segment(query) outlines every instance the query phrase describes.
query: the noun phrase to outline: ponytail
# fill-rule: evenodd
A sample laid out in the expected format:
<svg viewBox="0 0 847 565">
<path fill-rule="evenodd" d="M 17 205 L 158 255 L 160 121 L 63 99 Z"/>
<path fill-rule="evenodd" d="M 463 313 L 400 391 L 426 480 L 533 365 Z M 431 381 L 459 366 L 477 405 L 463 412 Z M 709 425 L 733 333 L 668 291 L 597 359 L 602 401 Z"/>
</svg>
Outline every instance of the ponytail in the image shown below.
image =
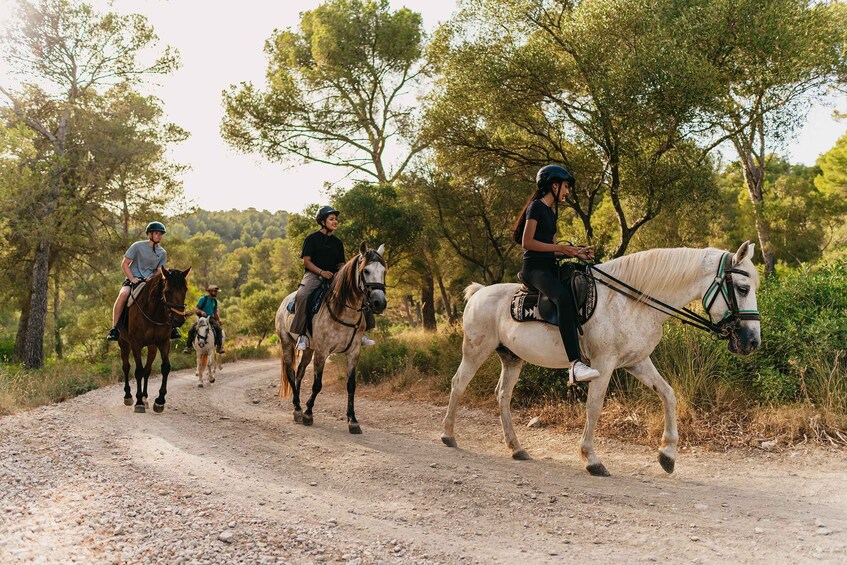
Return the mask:
<svg viewBox="0 0 847 565">
<path fill-rule="evenodd" d="M 523 208 L 518 220 L 517 220 L 512 229 L 513 240 L 520 245 L 522 244 L 523 233 L 525 228 L 527 211 L 530 204 L 534 201 L 542 197 L 547 191 L 539 188 L 535 192 L 527 201 Z"/>
</svg>

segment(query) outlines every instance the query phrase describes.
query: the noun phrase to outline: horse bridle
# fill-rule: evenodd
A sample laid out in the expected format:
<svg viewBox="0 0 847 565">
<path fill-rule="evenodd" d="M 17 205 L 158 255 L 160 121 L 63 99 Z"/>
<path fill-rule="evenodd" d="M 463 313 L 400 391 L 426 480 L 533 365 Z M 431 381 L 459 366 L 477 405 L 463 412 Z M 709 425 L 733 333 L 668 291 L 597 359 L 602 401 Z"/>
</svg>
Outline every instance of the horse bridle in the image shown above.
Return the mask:
<svg viewBox="0 0 847 565">
<path fill-rule="evenodd" d="M 375 290 L 379 290 L 386 291 L 386 284 L 378 282 L 371 282 L 365 281 L 362 272 L 367 263 L 359 267 L 360 262 L 367 260 L 364 254 L 360 254 L 356 267 L 356 274 L 358 281 L 357 288 L 361 291 L 364 296 L 363 305 L 358 308 L 354 308 L 345 303 L 344 306 L 359 312 L 359 317 L 355 323 L 346 322 L 337 317 L 332 308 L 327 306 L 330 317 L 336 322 L 346 327 L 354 329 L 349 342 L 342 353 L 346 353 L 352 344 L 364 317 L 364 311 L 370 311 L 370 294 Z M 372 252 L 384 266 L 385 262 L 379 253 L 372 251 Z"/>
<path fill-rule="evenodd" d="M 658 311 L 677 319 L 683 323 L 712 333 L 720 339 L 730 339 L 742 321 L 761 321 L 759 310 L 739 310 L 732 273 L 749 277 L 749 272 L 740 269 L 728 268 L 731 253 L 725 252 L 722 257 L 714 280 L 703 296 L 702 303 L 708 318 L 702 316 L 685 307 L 678 309 L 652 297 L 599 269 L 595 264 L 589 264 L 589 268 L 624 288 L 619 288 L 607 281 L 594 277 L 597 281 L 611 289 L 633 300 L 643 300 L 644 304 Z M 723 296 L 728 308 L 721 321 L 714 322 L 710 311 L 719 295 Z"/>
<path fill-rule="evenodd" d="M 714 323 L 710 311 L 720 293 L 723 297 L 728 309 L 722 319 L 715 324 L 717 331 L 722 339 L 728 339 L 734 332 L 742 321 L 761 321 L 759 310 L 739 310 L 735 288 L 732 277 L 733 273 L 749 277 L 749 272 L 732 267 L 727 268 L 730 258 L 730 253 L 724 253 L 714 280 L 706 292 L 702 300 L 703 307 L 708 316 L 710 321 Z"/>
<path fill-rule="evenodd" d="M 204 347 L 206 342 L 208 341 L 208 335 L 211 324 L 207 322 L 202 328 L 198 327 L 197 332 L 197 337 L 200 341 L 200 348 Z M 201 329 L 204 331 L 201 333 Z"/>
<path fill-rule="evenodd" d="M 162 302 L 168 307 L 168 311 L 173 314 L 184 317 L 188 315 L 185 311 L 185 304 L 179 304 L 168 302 L 165 292 L 165 285 L 163 284 L 161 295 Z M 143 309 L 139 303 L 138 305 L 138 310 L 150 323 L 161 326 L 168 325 L 172 323 L 171 319 L 164 322 L 160 322 L 152 319 Z"/>
</svg>

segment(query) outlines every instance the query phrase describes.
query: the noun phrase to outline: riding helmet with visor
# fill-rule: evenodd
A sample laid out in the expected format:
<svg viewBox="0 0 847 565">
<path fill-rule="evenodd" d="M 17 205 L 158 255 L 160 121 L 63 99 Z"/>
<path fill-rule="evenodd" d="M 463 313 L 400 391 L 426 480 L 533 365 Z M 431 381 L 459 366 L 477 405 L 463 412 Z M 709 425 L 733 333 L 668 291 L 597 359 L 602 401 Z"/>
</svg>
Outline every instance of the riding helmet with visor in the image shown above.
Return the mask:
<svg viewBox="0 0 847 565">
<path fill-rule="evenodd" d="M 328 218 L 328 216 L 333 214 L 338 216 L 340 212 L 331 206 L 322 206 L 318 211 L 316 217 L 316 221 L 319 225 L 323 226 L 323 222 Z"/>
<path fill-rule="evenodd" d="M 575 187 L 575 178 L 570 172 L 563 167 L 558 165 L 546 165 L 538 170 L 536 177 L 536 183 L 539 190 L 545 191 L 549 190 L 553 182 L 560 181 L 568 182 L 570 187 Z"/>
<path fill-rule="evenodd" d="M 148 224 L 146 228 L 146 233 L 148 234 L 153 231 L 159 231 L 163 233 L 167 233 L 165 227 L 163 223 L 157 221 L 153 221 Z"/>
</svg>

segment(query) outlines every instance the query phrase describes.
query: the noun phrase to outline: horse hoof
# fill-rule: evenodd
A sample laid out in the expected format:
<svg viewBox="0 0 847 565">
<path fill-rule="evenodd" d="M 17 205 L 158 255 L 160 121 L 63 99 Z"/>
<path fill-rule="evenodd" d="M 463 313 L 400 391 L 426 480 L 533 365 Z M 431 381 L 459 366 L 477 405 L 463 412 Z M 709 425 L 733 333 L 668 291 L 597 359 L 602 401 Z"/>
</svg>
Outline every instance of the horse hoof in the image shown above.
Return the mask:
<svg viewBox="0 0 847 565">
<path fill-rule="evenodd" d="M 445 435 L 442 435 L 441 438 L 442 442 L 447 446 L 452 448 L 456 448 L 457 447 L 457 443 L 455 439 L 453 437 Z"/>
<path fill-rule="evenodd" d="M 146 407 L 142 404 L 138 405 L 135 405 L 134 412 L 137 413 L 145 413 L 146 411 Z"/>
<path fill-rule="evenodd" d="M 607 477 L 611 476 L 609 472 L 602 463 L 597 463 L 595 464 L 587 465 L 586 470 L 593 476 Z"/>
<path fill-rule="evenodd" d="M 658 460 L 661 466 L 665 472 L 669 474 L 673 473 L 675 465 L 675 460 L 661 452 L 659 454 Z"/>
<path fill-rule="evenodd" d="M 208 378 L 210 384 L 215 382 L 215 377 L 213 376 L 209 376 L 209 380 Z"/>
<path fill-rule="evenodd" d="M 525 449 L 522 448 L 512 453 L 512 458 L 516 460 L 531 460 L 531 457 Z"/>
<path fill-rule="evenodd" d="M 302 423 L 307 426 L 311 426 L 313 423 L 313 415 L 303 414 Z"/>
<path fill-rule="evenodd" d="M 153 408 L 154 412 L 157 413 L 162 413 L 164 409 L 165 405 L 163 404 L 154 403 Z"/>
<path fill-rule="evenodd" d="M 131 406 L 133 403 L 133 401 L 131 397 L 127 398 L 124 398 L 124 405 L 127 406 Z"/>
<path fill-rule="evenodd" d="M 354 435 L 362 434 L 362 430 L 359 424 L 357 423 L 355 424 L 348 424 L 348 429 L 350 434 L 356 434 Z"/>
<path fill-rule="evenodd" d="M 295 410 L 294 413 L 293 411 L 294 422 L 299 424 L 303 424 L 303 415 L 302 411 Z"/>
<path fill-rule="evenodd" d="M 204 386 L 205 385 L 201 382 L 199 383 L 198 383 L 197 387 L 199 388 L 203 388 Z"/>
</svg>

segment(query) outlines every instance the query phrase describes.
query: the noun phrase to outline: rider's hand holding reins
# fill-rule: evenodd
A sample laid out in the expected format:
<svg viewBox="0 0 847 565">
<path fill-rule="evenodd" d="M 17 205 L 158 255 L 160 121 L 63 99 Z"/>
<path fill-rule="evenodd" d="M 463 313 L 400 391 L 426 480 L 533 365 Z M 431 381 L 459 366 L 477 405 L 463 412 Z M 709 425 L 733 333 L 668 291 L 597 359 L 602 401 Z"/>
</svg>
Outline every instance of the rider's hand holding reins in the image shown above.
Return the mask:
<svg viewBox="0 0 847 565">
<path fill-rule="evenodd" d="M 335 274 L 330 271 L 326 270 L 321 270 L 319 274 L 321 277 L 327 280 L 332 280 Z"/>
</svg>

